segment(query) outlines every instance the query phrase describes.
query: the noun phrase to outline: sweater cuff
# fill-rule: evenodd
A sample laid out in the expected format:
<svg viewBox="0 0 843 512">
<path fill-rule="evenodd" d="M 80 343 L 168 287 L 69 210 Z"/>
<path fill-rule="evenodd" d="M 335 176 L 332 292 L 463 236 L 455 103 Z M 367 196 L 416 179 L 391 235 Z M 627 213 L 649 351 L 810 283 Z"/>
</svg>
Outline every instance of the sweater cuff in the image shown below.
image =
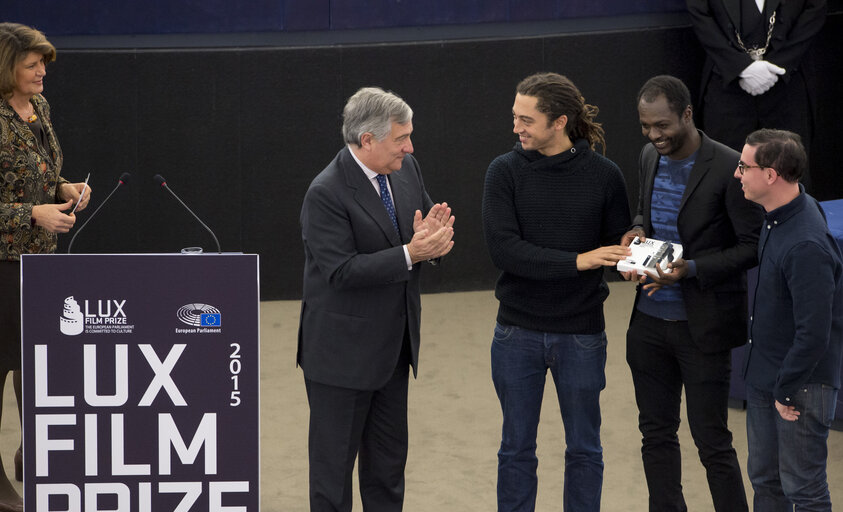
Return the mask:
<svg viewBox="0 0 843 512">
<path fill-rule="evenodd" d="M 691 278 L 696 277 L 697 273 L 697 269 L 696 265 L 695 260 L 686 260 L 686 263 L 688 267 L 688 271 L 686 277 L 687 278 Z"/>
</svg>

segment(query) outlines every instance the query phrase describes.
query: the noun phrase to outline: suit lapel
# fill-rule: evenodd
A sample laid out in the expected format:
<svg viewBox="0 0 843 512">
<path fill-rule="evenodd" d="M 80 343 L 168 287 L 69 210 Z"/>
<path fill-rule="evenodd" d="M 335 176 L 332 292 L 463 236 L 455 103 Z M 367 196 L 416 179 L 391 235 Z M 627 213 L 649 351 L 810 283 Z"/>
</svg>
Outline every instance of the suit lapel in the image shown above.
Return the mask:
<svg viewBox="0 0 843 512">
<path fill-rule="evenodd" d="M 727 0 L 722 0 L 723 6 L 728 16 L 734 30 L 739 30 L 741 18 L 740 14 L 741 6 L 741 1 Z M 766 0 L 764 6 L 763 14 L 766 20 L 764 25 L 765 31 L 769 22 L 769 19 L 776 10 L 781 2 L 781 0 Z"/>
<path fill-rule="evenodd" d="M 391 186 L 393 199 L 402 240 L 408 241 L 412 238 L 413 232 L 413 218 L 415 210 L 411 208 L 412 205 L 410 185 L 406 179 L 402 166 L 402 170 L 391 174 L 388 178 Z"/>
<path fill-rule="evenodd" d="M 57 168 L 61 167 L 63 157 L 61 151 L 57 138 L 51 123 L 47 121 L 47 117 L 41 107 L 40 102 L 36 102 L 34 105 L 41 120 L 43 128 L 47 136 L 48 142 L 48 147 L 44 149 L 43 155 L 50 160 L 53 161 Z M 37 143 L 35 147 L 39 147 Z"/>
<path fill-rule="evenodd" d="M 32 152 L 49 161 L 57 164 L 61 154 L 55 134 L 50 123 L 48 123 L 46 117 L 37 102 L 33 103 L 35 109 L 35 113 L 41 121 L 41 125 L 47 136 L 49 147 L 43 148 L 38 144 L 32 129 L 28 126 L 25 121 L 21 121 L 14 110 L 8 102 L 4 102 L 0 111 L 0 115 L 6 118 L 9 127 L 12 133 L 26 145 Z"/>
<path fill-rule="evenodd" d="M 736 1 L 734 0 L 722 0 L 723 6 L 728 16 L 734 30 L 739 30 L 740 24 L 740 10 L 741 0 Z M 729 34 L 730 38 L 732 37 L 732 34 Z"/>
<path fill-rule="evenodd" d="M 393 246 L 401 245 L 401 241 L 393 226 L 385 207 L 379 196 L 363 171 L 350 154 L 350 150 L 346 146 L 340 157 L 341 166 L 345 174 L 348 186 L 354 189 L 354 199 L 360 206 L 378 225 Z"/>
<path fill-rule="evenodd" d="M 10 118 L 8 124 L 12 132 L 28 146 L 31 150 L 40 154 L 40 152 L 33 133 L 28 127 L 20 122 L 12 110 L 14 116 Z"/>
<path fill-rule="evenodd" d="M 679 208 L 680 213 L 691 195 L 710 169 L 710 163 L 714 155 L 713 146 L 707 142 L 707 138 L 704 134 L 700 133 L 701 137 L 701 144 L 696 158 L 688 179 Z"/>
</svg>

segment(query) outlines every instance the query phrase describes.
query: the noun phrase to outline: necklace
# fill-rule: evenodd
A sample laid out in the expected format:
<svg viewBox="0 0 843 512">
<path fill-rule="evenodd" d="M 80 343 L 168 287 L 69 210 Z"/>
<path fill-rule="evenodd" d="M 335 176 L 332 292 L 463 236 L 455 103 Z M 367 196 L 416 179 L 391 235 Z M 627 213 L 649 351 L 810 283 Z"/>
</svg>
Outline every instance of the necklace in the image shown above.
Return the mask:
<svg viewBox="0 0 843 512">
<path fill-rule="evenodd" d="M 38 116 L 35 112 L 34 106 L 30 103 L 29 105 L 31 110 L 31 114 L 26 116 L 22 116 L 27 122 L 31 124 L 38 120 Z"/>
<path fill-rule="evenodd" d="M 28 103 L 27 106 L 31 112 L 28 114 L 23 114 L 18 111 L 18 113 L 22 119 L 31 124 L 38 120 L 38 116 L 35 112 L 34 104 Z"/>
<path fill-rule="evenodd" d="M 769 46 L 775 22 L 775 11 L 770 18 L 765 44 L 763 48 L 755 47 L 748 49 L 745 46 L 737 29 L 735 32 L 739 47 L 750 56 L 753 61 L 764 60 L 764 56 Z"/>
</svg>

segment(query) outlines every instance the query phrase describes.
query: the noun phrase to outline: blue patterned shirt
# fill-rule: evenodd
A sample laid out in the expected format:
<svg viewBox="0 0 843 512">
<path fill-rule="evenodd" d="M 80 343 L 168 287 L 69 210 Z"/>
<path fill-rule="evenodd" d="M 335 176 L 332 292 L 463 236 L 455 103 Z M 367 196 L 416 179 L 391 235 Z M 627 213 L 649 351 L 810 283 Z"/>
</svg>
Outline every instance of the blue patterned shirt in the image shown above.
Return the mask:
<svg viewBox="0 0 843 512">
<path fill-rule="evenodd" d="M 678 212 L 690 173 L 697 156 L 697 151 L 684 160 L 675 160 L 660 155 L 657 172 L 654 181 L 651 202 L 651 219 L 653 230 L 650 237 L 654 239 L 681 244 L 677 224 Z M 680 287 L 677 283 L 671 286 L 663 287 L 651 296 L 641 294 L 638 304 L 638 310 L 653 317 L 672 320 L 687 320 L 684 302 Z"/>
</svg>

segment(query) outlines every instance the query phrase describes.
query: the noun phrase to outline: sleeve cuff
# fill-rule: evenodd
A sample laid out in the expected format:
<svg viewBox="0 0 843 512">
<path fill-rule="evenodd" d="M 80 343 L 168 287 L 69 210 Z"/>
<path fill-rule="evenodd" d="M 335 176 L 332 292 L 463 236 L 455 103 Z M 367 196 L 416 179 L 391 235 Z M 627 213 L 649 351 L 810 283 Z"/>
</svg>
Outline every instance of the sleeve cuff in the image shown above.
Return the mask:
<svg viewBox="0 0 843 512">
<path fill-rule="evenodd" d="M 412 270 L 413 266 L 412 261 L 409 254 L 409 251 L 406 244 L 404 246 L 403 244 L 403 248 L 405 259 L 405 261 L 407 265 L 408 270 Z"/>
<path fill-rule="evenodd" d="M 773 393 L 774 399 L 783 405 L 788 406 L 793 406 L 794 404 L 792 395 L 780 389 L 774 389 Z"/>
<path fill-rule="evenodd" d="M 686 262 L 688 266 L 688 272 L 686 276 L 686 277 L 690 278 L 692 277 L 696 277 L 697 273 L 697 269 L 696 265 L 695 260 L 686 260 Z"/>
</svg>

